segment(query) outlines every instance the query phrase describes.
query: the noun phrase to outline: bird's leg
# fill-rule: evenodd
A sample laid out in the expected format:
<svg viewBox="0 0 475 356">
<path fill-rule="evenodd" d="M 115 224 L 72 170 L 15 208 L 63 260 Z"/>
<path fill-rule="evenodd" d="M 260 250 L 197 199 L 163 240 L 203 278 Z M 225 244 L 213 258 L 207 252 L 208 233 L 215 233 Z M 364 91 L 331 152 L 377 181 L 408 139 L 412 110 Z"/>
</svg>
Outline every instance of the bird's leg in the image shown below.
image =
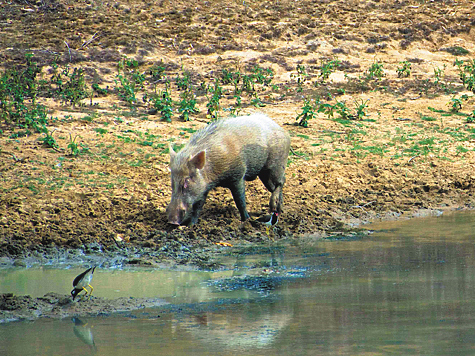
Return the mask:
<svg viewBox="0 0 475 356">
<path fill-rule="evenodd" d="M 266 233 L 269 239 L 270 240 L 274 241 L 274 239 L 275 238 L 271 237 L 270 232 L 271 226 L 266 226 Z"/>
<path fill-rule="evenodd" d="M 85 300 L 84 299 L 87 295 L 88 294 L 88 290 L 84 287 L 82 289 L 84 290 L 86 294 L 81 295 L 81 300 Z"/>
<path fill-rule="evenodd" d="M 91 298 L 93 290 L 93 288 L 89 283 L 88 285 L 91 289 L 90 293 L 89 294 L 89 300 Z"/>
</svg>

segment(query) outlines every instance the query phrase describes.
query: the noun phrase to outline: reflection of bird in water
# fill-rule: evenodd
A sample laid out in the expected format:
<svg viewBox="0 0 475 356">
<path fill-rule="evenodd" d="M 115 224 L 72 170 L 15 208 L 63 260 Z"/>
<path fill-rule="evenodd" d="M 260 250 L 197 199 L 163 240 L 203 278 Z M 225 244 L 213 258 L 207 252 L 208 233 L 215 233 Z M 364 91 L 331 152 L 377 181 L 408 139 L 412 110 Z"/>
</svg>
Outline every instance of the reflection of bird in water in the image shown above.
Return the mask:
<svg viewBox="0 0 475 356">
<path fill-rule="evenodd" d="M 74 279 L 73 284 L 74 289 L 71 291 L 72 299 L 74 300 L 77 295 L 83 290 L 86 292 L 86 296 L 89 293 L 89 299 L 91 296 L 93 291 L 93 287 L 90 284 L 92 280 L 94 271 L 96 267 L 95 266 L 88 269 L 82 273 L 80 274 Z M 92 289 L 91 290 L 90 292 L 85 288 L 88 286 Z"/>
<path fill-rule="evenodd" d="M 277 224 L 278 220 L 278 213 L 274 212 L 270 215 L 266 215 L 261 217 L 257 219 L 257 221 L 265 225 L 266 225 L 266 233 L 269 237 L 270 236 L 269 232 L 271 227 Z"/>
<path fill-rule="evenodd" d="M 91 329 L 92 328 L 88 326 L 88 323 L 84 323 L 83 321 L 76 317 L 73 317 L 72 320 L 74 323 L 74 327 L 73 329 L 74 333 L 82 342 L 91 347 L 91 348 L 95 353 L 97 350 L 97 348 L 95 344 L 93 334 Z"/>
</svg>

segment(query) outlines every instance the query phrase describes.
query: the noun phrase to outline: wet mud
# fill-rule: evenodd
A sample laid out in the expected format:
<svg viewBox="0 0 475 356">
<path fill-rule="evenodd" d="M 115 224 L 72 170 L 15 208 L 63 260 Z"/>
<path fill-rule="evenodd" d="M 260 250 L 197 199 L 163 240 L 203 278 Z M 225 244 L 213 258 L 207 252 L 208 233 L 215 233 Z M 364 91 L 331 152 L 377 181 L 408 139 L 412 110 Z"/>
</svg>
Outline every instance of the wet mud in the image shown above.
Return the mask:
<svg viewBox="0 0 475 356">
<path fill-rule="evenodd" d="M 42 297 L 37 298 L 33 298 L 29 296 L 15 296 L 12 294 L 7 293 L 5 294 L 0 294 L 0 323 L 16 321 L 31 321 L 40 318 L 46 318 L 59 319 L 76 317 L 95 316 L 106 316 L 114 313 L 130 311 L 146 308 L 163 306 L 169 303 L 157 298 L 124 298 L 110 299 L 100 298 L 93 296 L 82 299 L 79 296 L 74 302 L 70 296 L 53 293 L 48 293 Z"/>
</svg>

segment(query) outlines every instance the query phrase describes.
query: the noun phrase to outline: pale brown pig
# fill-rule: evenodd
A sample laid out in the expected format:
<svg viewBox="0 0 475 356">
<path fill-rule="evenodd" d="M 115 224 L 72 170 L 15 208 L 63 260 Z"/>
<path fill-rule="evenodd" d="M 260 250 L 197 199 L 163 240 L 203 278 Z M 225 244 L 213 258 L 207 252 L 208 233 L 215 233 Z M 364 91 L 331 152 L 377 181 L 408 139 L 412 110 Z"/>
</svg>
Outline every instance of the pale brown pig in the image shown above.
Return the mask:
<svg viewBox="0 0 475 356">
<path fill-rule="evenodd" d="M 259 177 L 271 194 L 270 203 L 270 211 L 277 213 L 282 212 L 282 191 L 285 180 L 285 170 L 290 147 L 290 138 L 287 132 L 278 125 L 271 119 L 262 114 L 254 114 L 249 116 L 235 117 L 217 121 L 196 132 L 185 146 L 177 154 L 170 145 L 170 162 L 172 193 L 171 201 L 167 208 L 168 222 L 177 225 L 195 224 L 198 220 L 199 215 L 209 191 L 218 186 L 229 188 L 239 211 L 242 221 L 248 220 L 249 215 L 246 209 L 245 190 L 245 181 L 251 181 Z"/>
</svg>

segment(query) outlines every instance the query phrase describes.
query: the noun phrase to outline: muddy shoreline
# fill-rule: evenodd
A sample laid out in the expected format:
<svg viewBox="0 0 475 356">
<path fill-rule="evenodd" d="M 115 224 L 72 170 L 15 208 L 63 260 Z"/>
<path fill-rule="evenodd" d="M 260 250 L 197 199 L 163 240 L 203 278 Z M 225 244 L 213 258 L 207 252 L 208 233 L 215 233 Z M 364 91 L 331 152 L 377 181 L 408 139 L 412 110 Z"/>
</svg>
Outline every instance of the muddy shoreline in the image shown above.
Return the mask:
<svg viewBox="0 0 475 356">
<path fill-rule="evenodd" d="M 187 269 L 214 270 L 223 267 L 215 260 L 229 247 L 236 245 L 248 246 L 252 245 L 284 243 L 302 238 L 314 240 L 329 239 L 361 233 L 367 233 L 367 225 L 379 221 L 390 221 L 403 220 L 420 217 L 437 216 L 449 212 L 474 209 L 468 203 L 463 206 L 442 207 L 438 209 L 416 209 L 405 214 L 389 213 L 382 215 L 374 211 L 367 211 L 365 218 L 349 218 L 340 221 L 338 227 L 300 235 L 296 235 L 277 226 L 271 231 L 269 237 L 265 234 L 261 224 L 254 222 L 247 222 L 242 225 L 242 235 L 227 242 L 212 242 L 205 238 L 191 240 L 185 237 L 193 232 L 194 227 L 179 228 L 183 238 L 176 239 L 169 239 L 164 247 L 151 246 L 147 243 L 119 242 L 112 244 L 103 244 L 96 242 L 72 248 L 68 246 L 31 246 L 31 249 L 23 249 L 17 254 L 10 254 L 4 250 L 0 260 L 0 268 L 26 268 L 37 267 L 46 265 L 61 268 L 79 267 L 87 265 L 96 265 L 106 268 L 141 267 L 152 268 Z M 245 235 L 245 231 L 255 230 L 256 226 L 260 231 Z"/>
<path fill-rule="evenodd" d="M 226 267 L 216 261 L 222 256 L 230 254 L 234 256 L 256 252 L 261 245 L 271 250 L 289 242 L 296 238 L 290 237 L 273 242 L 266 236 L 265 244 L 241 240 L 235 248 L 207 243 L 200 246 L 178 242 L 167 247 L 167 251 L 138 246 L 124 246 L 111 249 L 94 243 L 78 249 L 51 247 L 41 253 L 37 250 L 20 255 L 0 258 L 0 269 L 19 268 L 32 268 L 46 266 L 53 268 L 66 268 L 96 265 L 102 268 L 125 268 L 129 267 L 166 269 L 182 271 L 189 270 L 218 270 Z M 161 307 L 169 304 L 158 298 L 117 298 L 109 299 L 92 296 L 92 299 L 80 298 L 76 301 L 72 301 L 71 296 L 51 292 L 41 297 L 34 298 L 27 295 L 0 294 L 0 323 L 19 321 L 32 321 L 39 318 L 59 319 L 77 317 L 106 316 L 111 314 L 153 307 Z M 346 228 L 325 235 L 313 234 L 299 237 L 305 243 L 318 241 L 323 238 L 336 239 L 370 238 L 371 233 L 366 226 L 372 221 L 364 220 L 352 220 L 347 222 Z M 445 209 L 422 209 L 403 216 L 388 215 L 383 218 L 379 217 L 373 221 L 403 220 L 421 217 L 437 216 L 463 208 L 447 208 Z M 224 283 L 233 286 L 237 283 L 248 283 L 251 288 L 261 288 L 263 284 L 273 284 L 273 276 L 249 276 L 247 281 L 229 279 L 225 282 L 221 281 L 220 285 Z"/>
<path fill-rule="evenodd" d="M 70 296 L 53 293 L 48 293 L 42 297 L 34 298 L 27 296 L 15 296 L 11 294 L 0 294 L 0 324 L 16 321 L 32 321 L 41 318 L 61 319 L 75 317 L 107 315 L 114 313 L 130 311 L 146 308 L 163 306 L 169 303 L 157 298 L 124 298 L 110 299 L 100 298 L 92 296 L 91 299 L 72 301 Z"/>
</svg>

